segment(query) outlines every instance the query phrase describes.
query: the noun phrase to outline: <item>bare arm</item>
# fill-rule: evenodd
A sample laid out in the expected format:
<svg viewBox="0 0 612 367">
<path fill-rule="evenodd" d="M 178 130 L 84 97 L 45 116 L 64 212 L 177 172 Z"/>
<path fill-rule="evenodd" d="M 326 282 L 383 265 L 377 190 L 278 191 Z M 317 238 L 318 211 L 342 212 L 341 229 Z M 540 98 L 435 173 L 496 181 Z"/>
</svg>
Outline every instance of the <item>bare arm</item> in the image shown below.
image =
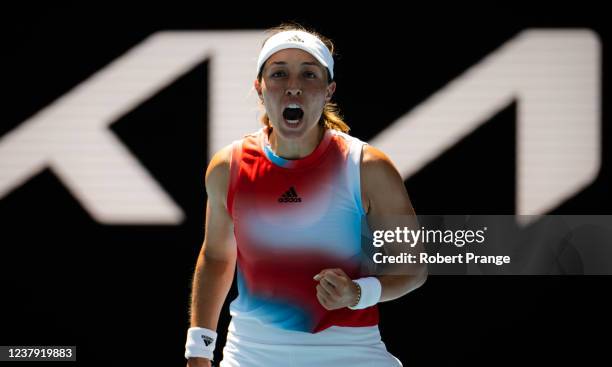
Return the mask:
<svg viewBox="0 0 612 367">
<path fill-rule="evenodd" d="M 416 215 L 401 177 L 389 158 L 381 151 L 367 144 L 363 151 L 361 167 L 361 177 L 362 197 L 365 211 L 369 217 L 383 218 L 387 216 L 412 216 Z M 425 281 L 427 277 L 427 269 L 425 265 L 421 265 L 416 269 L 412 268 L 410 274 L 400 275 L 377 275 L 382 287 L 380 302 L 396 299 L 420 287 Z M 421 243 L 415 251 L 422 251 Z"/>
<path fill-rule="evenodd" d="M 397 224 L 409 227 L 414 227 L 418 225 L 415 213 L 405 188 L 401 177 L 387 156 L 376 148 L 366 145 L 363 152 L 361 164 L 361 176 L 362 200 L 370 226 L 374 220 L 378 228 L 390 228 Z M 357 299 L 358 287 L 341 268 L 333 269 L 324 269 L 315 276 L 315 280 L 319 281 L 316 287 L 318 300 L 325 309 L 332 310 L 353 305 Z M 399 268 L 395 268 L 394 275 L 377 275 L 382 287 L 380 302 L 396 299 L 420 287 L 425 281 L 427 277 L 427 265 L 416 264 Z M 412 251 L 417 253 L 423 251 L 422 244 L 418 243 Z M 396 251 L 392 245 L 391 252 Z"/>
<path fill-rule="evenodd" d="M 233 223 L 226 206 L 226 197 L 229 180 L 229 165 L 231 157 L 231 145 L 216 153 L 208 167 L 205 181 L 208 198 L 206 207 L 205 236 L 197 261 L 193 282 L 191 300 L 191 326 L 216 330 L 220 313 L 232 283 L 235 271 L 236 255 L 236 246 L 233 231 Z M 205 360 L 201 358 L 190 358 L 189 365 L 195 365 Z"/>
</svg>

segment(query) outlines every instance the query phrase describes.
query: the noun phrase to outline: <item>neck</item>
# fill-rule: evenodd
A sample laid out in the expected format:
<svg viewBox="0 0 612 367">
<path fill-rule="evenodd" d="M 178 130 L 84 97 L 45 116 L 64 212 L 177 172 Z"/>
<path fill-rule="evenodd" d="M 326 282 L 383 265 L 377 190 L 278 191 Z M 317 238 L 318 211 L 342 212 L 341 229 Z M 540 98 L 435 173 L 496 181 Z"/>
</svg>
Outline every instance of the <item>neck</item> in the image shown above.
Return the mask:
<svg viewBox="0 0 612 367">
<path fill-rule="evenodd" d="M 306 157 L 314 151 L 322 139 L 326 129 L 318 124 L 306 133 L 302 138 L 296 139 L 286 139 L 281 136 L 272 128 L 268 138 L 272 150 L 277 155 L 286 159 L 298 159 Z"/>
</svg>

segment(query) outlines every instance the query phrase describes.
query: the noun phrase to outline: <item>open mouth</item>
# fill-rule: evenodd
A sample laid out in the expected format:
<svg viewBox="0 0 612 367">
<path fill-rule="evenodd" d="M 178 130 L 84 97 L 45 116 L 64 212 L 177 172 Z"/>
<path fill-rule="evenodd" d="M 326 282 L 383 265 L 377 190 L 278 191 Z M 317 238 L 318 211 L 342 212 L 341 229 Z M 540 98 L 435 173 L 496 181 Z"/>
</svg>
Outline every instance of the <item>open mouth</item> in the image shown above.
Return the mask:
<svg viewBox="0 0 612 367">
<path fill-rule="evenodd" d="M 304 113 L 301 107 L 296 104 L 290 104 L 290 105 L 286 107 L 283 111 L 283 116 L 286 121 L 291 124 L 297 124 L 302 117 L 303 117 Z"/>
</svg>

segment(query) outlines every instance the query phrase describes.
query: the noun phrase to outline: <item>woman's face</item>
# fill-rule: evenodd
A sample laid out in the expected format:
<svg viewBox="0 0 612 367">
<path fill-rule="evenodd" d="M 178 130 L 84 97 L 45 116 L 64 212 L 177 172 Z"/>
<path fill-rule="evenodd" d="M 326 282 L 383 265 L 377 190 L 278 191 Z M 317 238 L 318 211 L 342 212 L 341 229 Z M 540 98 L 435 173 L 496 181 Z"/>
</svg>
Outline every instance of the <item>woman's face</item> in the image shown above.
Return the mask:
<svg viewBox="0 0 612 367">
<path fill-rule="evenodd" d="M 303 137 L 317 125 L 322 113 L 325 103 L 331 99 L 336 87 L 335 82 L 328 84 L 327 71 L 311 54 L 299 49 L 284 49 L 272 55 L 265 63 L 263 67 L 261 81 L 255 80 L 255 88 L 262 99 L 271 124 L 278 134 L 287 139 L 295 139 Z"/>
</svg>

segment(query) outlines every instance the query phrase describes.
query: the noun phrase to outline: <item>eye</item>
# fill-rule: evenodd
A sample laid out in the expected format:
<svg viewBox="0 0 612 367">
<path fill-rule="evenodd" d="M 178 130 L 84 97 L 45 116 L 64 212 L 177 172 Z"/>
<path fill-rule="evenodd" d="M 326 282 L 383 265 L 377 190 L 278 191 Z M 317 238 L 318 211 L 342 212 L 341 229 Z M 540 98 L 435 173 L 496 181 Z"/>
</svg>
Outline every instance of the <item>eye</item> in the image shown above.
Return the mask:
<svg viewBox="0 0 612 367">
<path fill-rule="evenodd" d="M 273 72 L 271 75 L 272 78 L 283 77 L 286 75 L 284 71 L 275 71 L 277 72 Z"/>
<path fill-rule="evenodd" d="M 304 74 L 305 77 L 308 78 L 313 79 L 317 77 L 317 76 L 314 72 L 310 71 L 306 71 Z"/>
</svg>

